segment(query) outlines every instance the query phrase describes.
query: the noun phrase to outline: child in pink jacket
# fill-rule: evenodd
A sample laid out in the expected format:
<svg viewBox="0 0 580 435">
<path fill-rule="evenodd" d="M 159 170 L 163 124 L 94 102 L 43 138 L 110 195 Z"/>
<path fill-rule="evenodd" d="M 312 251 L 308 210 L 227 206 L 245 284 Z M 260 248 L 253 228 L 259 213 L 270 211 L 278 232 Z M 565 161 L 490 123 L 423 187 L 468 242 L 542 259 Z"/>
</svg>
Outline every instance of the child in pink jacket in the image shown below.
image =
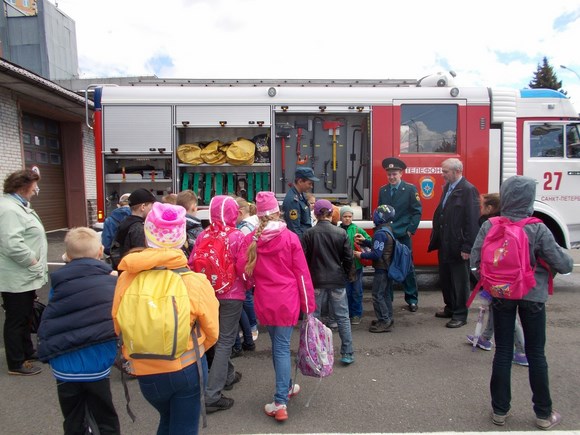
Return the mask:
<svg viewBox="0 0 580 435">
<path fill-rule="evenodd" d="M 231 390 L 234 384 L 238 383 L 242 377 L 240 372 L 236 372 L 230 358 L 232 348 L 238 333 L 238 327 L 244 300 L 246 296 L 244 282 L 237 277 L 231 289 L 224 293 L 216 292 L 216 296 L 219 301 L 219 337 L 214 349 L 214 353 L 209 373 L 205 394 L 206 411 L 210 413 L 231 408 L 234 403 L 234 399 L 224 396 L 222 390 Z M 229 242 L 229 251 L 235 266 L 244 237 L 241 231 L 236 228 L 239 206 L 235 199 L 230 196 L 219 195 L 212 198 L 210 205 L 210 222 L 220 228 L 230 227 L 228 236 Z M 191 268 L 195 252 L 208 229 L 206 229 L 198 236 L 188 264 Z"/>
<path fill-rule="evenodd" d="M 297 324 L 300 312 L 311 313 L 315 310 L 314 290 L 302 247 L 298 236 L 287 228 L 285 222 L 280 219 L 280 211 L 278 203 L 273 192 L 259 192 L 256 198 L 257 215 L 261 221 L 255 231 L 245 236 L 244 243 L 237 262 L 238 274 L 244 273 L 247 280 L 255 285 L 254 295 L 255 309 L 259 323 L 267 327 L 272 343 L 272 354 L 275 370 L 276 385 L 273 403 L 265 404 L 265 413 L 279 421 L 288 419 L 287 408 L 288 399 L 300 391 L 299 384 L 292 385 L 291 370 L 290 344 L 293 328 Z"/>
</svg>

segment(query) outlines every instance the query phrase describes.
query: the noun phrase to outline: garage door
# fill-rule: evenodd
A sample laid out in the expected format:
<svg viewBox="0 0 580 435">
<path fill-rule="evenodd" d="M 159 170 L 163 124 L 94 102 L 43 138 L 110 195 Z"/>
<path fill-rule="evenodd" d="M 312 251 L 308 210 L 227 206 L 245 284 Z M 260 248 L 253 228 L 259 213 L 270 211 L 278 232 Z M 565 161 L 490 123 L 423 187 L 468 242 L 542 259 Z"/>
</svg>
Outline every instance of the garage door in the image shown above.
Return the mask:
<svg viewBox="0 0 580 435">
<path fill-rule="evenodd" d="M 56 229 L 67 228 L 66 213 L 67 207 L 65 195 L 64 176 L 62 150 L 60 139 L 59 122 L 35 115 L 24 113 L 22 122 L 24 155 L 27 169 L 36 166 L 40 169 L 41 180 L 39 184 L 40 192 L 38 196 L 34 196 L 32 200 L 32 207 L 39 215 L 47 231 Z"/>
</svg>

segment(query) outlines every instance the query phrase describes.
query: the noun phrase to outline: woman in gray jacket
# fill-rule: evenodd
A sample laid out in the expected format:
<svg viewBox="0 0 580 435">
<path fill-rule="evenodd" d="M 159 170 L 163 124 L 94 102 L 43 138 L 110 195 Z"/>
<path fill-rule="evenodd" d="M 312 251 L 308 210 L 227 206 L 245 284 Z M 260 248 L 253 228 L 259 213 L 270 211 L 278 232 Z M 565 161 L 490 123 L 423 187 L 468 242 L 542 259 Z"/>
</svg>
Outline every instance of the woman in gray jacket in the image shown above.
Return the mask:
<svg viewBox="0 0 580 435">
<path fill-rule="evenodd" d="M 511 371 L 514 343 L 515 313 L 519 313 L 525 337 L 525 350 L 529 364 L 529 378 L 532 391 L 533 408 L 536 415 L 536 426 L 541 429 L 550 429 L 561 421 L 561 415 L 553 410 L 549 387 L 548 368 L 545 355 L 546 329 L 546 314 L 545 303 L 548 298 L 549 273 L 570 273 L 573 268 L 573 259 L 558 245 L 549 229 L 542 223 L 531 223 L 523 227 L 529 241 L 530 263 L 535 269 L 536 285 L 520 300 L 493 298 L 491 305 L 493 310 L 496 345 L 490 385 L 493 412 L 492 420 L 495 425 L 504 425 L 509 414 L 511 397 Z M 530 177 L 514 176 L 502 183 L 500 194 L 501 214 L 513 221 L 518 221 L 532 215 L 536 191 L 536 181 Z M 486 221 L 482 226 L 472 249 L 470 259 L 472 269 L 480 270 L 481 250 L 485 237 L 491 226 L 490 221 Z M 536 260 L 542 258 L 550 270 Z"/>
<path fill-rule="evenodd" d="M 40 219 L 30 206 L 30 201 L 38 191 L 39 174 L 29 169 L 17 171 L 7 176 L 4 182 L 4 195 L 0 200 L 0 274 L 1 278 L 0 289 L 2 293 L 3 306 L 5 310 L 4 337 L 5 350 L 9 375 L 34 375 L 40 373 L 41 369 L 32 365 L 31 360 L 37 359 L 30 335 L 30 323 L 36 291 L 48 282 L 47 255 L 47 241 L 45 231 Z"/>
</svg>

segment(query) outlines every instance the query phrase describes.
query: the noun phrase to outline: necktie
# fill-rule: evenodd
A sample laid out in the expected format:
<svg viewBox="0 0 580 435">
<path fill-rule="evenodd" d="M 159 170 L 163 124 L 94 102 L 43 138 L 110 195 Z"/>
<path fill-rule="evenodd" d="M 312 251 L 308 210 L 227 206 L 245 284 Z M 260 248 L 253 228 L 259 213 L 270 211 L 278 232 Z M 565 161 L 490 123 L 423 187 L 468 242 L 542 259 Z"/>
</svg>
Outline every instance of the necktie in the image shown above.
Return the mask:
<svg viewBox="0 0 580 435">
<path fill-rule="evenodd" d="M 445 207 L 446 202 L 452 192 L 453 188 L 451 187 L 450 186 L 446 194 L 445 195 L 442 206 Z"/>
<path fill-rule="evenodd" d="M 396 187 L 392 187 L 391 190 L 391 197 L 393 197 L 394 196 L 397 189 Z"/>
</svg>

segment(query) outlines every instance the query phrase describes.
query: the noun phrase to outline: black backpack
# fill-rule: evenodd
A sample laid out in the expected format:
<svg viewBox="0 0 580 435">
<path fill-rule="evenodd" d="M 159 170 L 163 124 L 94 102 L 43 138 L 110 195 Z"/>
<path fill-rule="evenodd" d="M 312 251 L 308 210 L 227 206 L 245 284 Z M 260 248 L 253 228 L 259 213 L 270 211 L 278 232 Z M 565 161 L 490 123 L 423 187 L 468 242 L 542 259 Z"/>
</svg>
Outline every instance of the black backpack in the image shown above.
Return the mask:
<svg viewBox="0 0 580 435">
<path fill-rule="evenodd" d="M 128 234 L 131 227 L 136 223 L 143 222 L 142 218 L 137 216 L 131 215 L 124 219 L 118 227 L 117 232 L 113 241 L 110 248 L 110 257 L 111 265 L 114 270 L 118 270 L 118 266 L 122 258 L 126 254 L 125 245 L 125 240 Z"/>
</svg>

